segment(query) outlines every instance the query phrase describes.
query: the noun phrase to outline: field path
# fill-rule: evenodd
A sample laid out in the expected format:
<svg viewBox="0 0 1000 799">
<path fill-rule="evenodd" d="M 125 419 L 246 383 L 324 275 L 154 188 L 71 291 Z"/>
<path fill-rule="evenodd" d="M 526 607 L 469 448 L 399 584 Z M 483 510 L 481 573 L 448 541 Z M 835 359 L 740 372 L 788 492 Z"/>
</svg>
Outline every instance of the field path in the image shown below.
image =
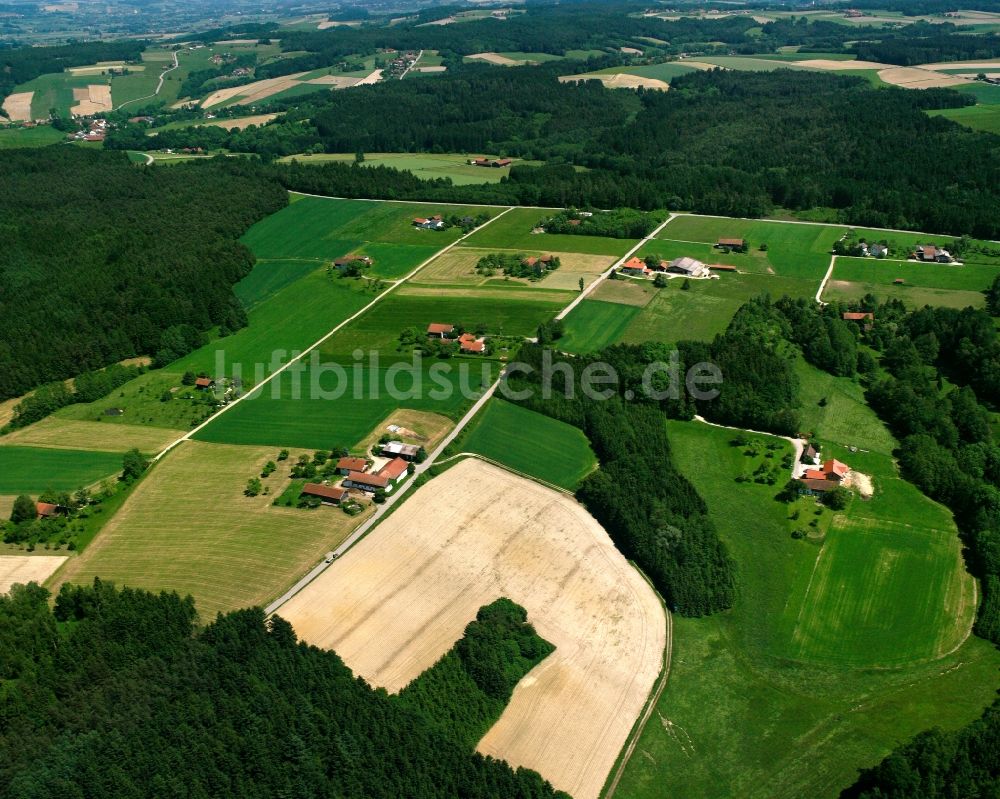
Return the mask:
<svg viewBox="0 0 1000 799">
<path fill-rule="evenodd" d="M 815 300 L 818 304 L 823 305 L 827 304 L 822 299 L 822 295 L 833 274 L 837 257 L 836 255 L 832 255 L 827 271 L 820 284 L 815 296 Z"/>
<path fill-rule="evenodd" d="M 173 66 L 163 71 L 160 76 L 157 86 L 154 92 L 150 95 L 125 101 L 113 109 L 118 110 L 125 106 L 142 100 L 151 99 L 157 96 L 161 90 L 166 76 L 170 72 L 176 70 L 179 66 L 178 51 L 173 51 Z"/>
<path fill-rule="evenodd" d="M 415 67 L 424 53 L 424 49 L 421 49 L 418 54 L 417 57 L 405 71 L 400 75 L 399 80 L 404 79 L 409 72 Z"/>
<path fill-rule="evenodd" d="M 794 454 L 794 458 L 791 475 L 792 479 L 796 478 L 804 471 L 805 465 L 802 463 L 801 458 L 805 447 L 808 443 L 805 439 L 782 436 L 772 433 L 724 425 L 708 421 L 703 417 L 699 415 L 694 415 L 694 420 L 707 425 L 723 429 L 730 429 L 736 431 L 750 433 L 763 436 L 781 439 L 788 442 L 793 446 Z"/>
</svg>

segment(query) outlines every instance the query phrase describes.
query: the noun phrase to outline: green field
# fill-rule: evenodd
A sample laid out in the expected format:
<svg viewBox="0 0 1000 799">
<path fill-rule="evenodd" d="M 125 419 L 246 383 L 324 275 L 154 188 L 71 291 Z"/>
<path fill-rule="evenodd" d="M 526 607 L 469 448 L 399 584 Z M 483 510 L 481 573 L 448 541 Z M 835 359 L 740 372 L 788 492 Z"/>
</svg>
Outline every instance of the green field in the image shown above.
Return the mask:
<svg viewBox="0 0 1000 799">
<path fill-rule="evenodd" d="M 289 370 L 264 387 L 258 396 L 246 400 L 219 417 L 195 436 L 200 441 L 327 449 L 337 446 L 352 447 L 366 437 L 392 412 L 400 408 L 433 412 L 456 420 L 481 393 L 481 388 L 496 379 L 496 362 L 482 359 L 453 358 L 446 362 L 438 362 L 416 369 L 416 377 L 400 371 L 395 377 L 388 366 L 371 369 L 364 360 L 356 367 L 349 362 L 338 369 L 334 364 L 324 364 L 318 371 L 306 366 L 301 373 Z M 392 385 L 398 386 L 398 400 L 389 395 Z M 469 397 L 462 396 L 467 386 Z"/>
<path fill-rule="evenodd" d="M 932 116 L 941 116 L 973 129 L 993 133 L 1000 133 L 1000 105 L 976 105 L 959 108 L 935 110 L 927 112 Z"/>
<path fill-rule="evenodd" d="M 564 334 L 556 346 L 561 350 L 573 353 L 581 353 L 594 352 L 619 341 L 633 319 L 641 310 L 637 306 L 591 299 L 584 299 L 564 320 Z"/>
<path fill-rule="evenodd" d="M 501 178 L 509 175 L 510 167 L 497 168 L 472 166 L 468 162 L 470 158 L 484 157 L 497 158 L 497 155 L 469 154 L 365 153 L 364 166 L 386 166 L 413 172 L 417 176 L 424 179 L 448 178 L 456 185 L 466 185 L 499 182 Z M 344 162 L 355 162 L 355 153 L 348 154 L 332 154 L 300 155 L 285 157 L 282 161 L 296 160 L 301 163 L 319 164 L 331 161 Z M 534 164 L 538 162 L 517 160 L 515 164 Z"/>
<path fill-rule="evenodd" d="M 977 82 L 965 84 L 954 87 L 959 92 L 972 95 L 976 98 L 976 102 L 985 106 L 1000 104 L 1000 86 Z"/>
<path fill-rule="evenodd" d="M 122 462 L 122 453 L 19 446 L 0 446 L 0 494 L 14 494 L 27 493 L 35 495 L 47 489 L 72 491 L 79 487 L 89 485 L 120 471 Z"/>
<path fill-rule="evenodd" d="M 75 77 L 67 73 L 53 73 L 42 75 L 16 87 L 15 92 L 34 92 L 31 105 L 31 114 L 33 119 L 47 118 L 53 109 L 61 117 L 69 117 L 71 108 L 77 103 L 73 97 L 73 88 L 81 88 L 92 84 L 109 83 L 109 78 L 102 76 L 83 76 Z"/>
<path fill-rule="evenodd" d="M 892 298 L 900 299 L 911 307 L 921 307 L 926 304 L 960 308 L 968 306 L 983 307 L 985 299 L 982 293 L 1000 272 L 1000 266 L 970 262 L 960 266 L 945 264 L 927 264 L 859 258 L 838 258 L 824 297 L 839 299 L 857 299 L 871 292 L 881 300 Z M 906 281 L 900 285 L 893 283 L 897 278 Z"/>
<path fill-rule="evenodd" d="M 316 262 L 309 260 L 258 260 L 250 274 L 234 286 L 234 292 L 245 308 L 249 310 L 287 286 L 317 271 Z"/>
<path fill-rule="evenodd" d="M 475 452 L 497 461 L 515 470 L 571 490 L 597 466 L 597 460 L 584 434 L 578 428 L 500 399 L 491 399 L 463 433 L 463 438 L 449 449 L 458 452 Z"/>
<path fill-rule="evenodd" d="M 732 611 L 702 620 L 675 618 L 671 679 L 619 784 L 620 795 L 632 797 L 753 798 L 834 797 L 856 778 L 857 769 L 875 763 L 899 742 L 932 725 L 955 728 L 978 716 L 1000 684 L 1000 652 L 975 637 L 936 661 L 926 659 L 959 643 L 970 620 L 971 606 L 946 606 L 947 586 L 964 581 L 959 541 L 946 511 L 894 476 L 888 455 L 827 451 L 876 476 L 876 497 L 867 503 L 855 498 L 848 512 L 820 524 L 828 530 L 825 540 L 793 540 L 789 532 L 809 519 L 790 520 L 788 506 L 773 500 L 778 487 L 733 481 L 747 469 L 743 448 L 729 446 L 733 433 L 693 423 L 671 422 L 669 432 L 677 465 L 695 483 L 739 569 L 740 594 Z"/>
<path fill-rule="evenodd" d="M 0 150 L 4 149 L 38 147 L 54 144 L 65 140 L 65 134 L 49 126 L 38 126 L 33 128 L 14 127 L 10 128 L 0 126 Z"/>
<path fill-rule="evenodd" d="M 772 60 L 768 57 L 757 58 L 753 57 L 731 56 L 698 56 L 695 60 L 738 71 L 772 71 L 778 69 L 809 69 L 806 67 L 802 67 L 793 62 L 781 62 Z"/>
<path fill-rule="evenodd" d="M 631 240 L 578 235 L 546 234 L 532 234 L 532 230 L 541 220 L 555 211 L 533 208 L 515 208 L 482 230 L 471 235 L 465 242 L 470 247 L 511 249 L 542 250 L 556 252 L 571 252 L 623 256 L 636 242 Z"/>
</svg>

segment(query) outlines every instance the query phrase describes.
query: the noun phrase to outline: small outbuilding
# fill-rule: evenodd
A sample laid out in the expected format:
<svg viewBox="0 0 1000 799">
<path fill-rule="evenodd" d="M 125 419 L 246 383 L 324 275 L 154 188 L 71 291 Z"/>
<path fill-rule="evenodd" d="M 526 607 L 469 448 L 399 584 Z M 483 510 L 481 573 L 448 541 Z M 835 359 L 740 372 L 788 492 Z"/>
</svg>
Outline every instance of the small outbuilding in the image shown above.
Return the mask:
<svg viewBox="0 0 1000 799">
<path fill-rule="evenodd" d="M 317 483 L 307 483 L 303 486 L 302 495 L 316 497 L 320 499 L 323 504 L 332 505 L 339 505 L 344 498 L 348 495 L 348 491 L 341 487 L 328 485 Z"/>
</svg>

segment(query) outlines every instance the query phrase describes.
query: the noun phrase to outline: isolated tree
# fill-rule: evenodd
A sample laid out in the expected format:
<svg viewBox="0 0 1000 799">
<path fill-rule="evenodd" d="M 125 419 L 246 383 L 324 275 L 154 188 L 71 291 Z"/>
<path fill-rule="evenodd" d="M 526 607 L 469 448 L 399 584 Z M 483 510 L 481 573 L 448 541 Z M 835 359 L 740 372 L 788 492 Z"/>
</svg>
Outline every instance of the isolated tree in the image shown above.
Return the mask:
<svg viewBox="0 0 1000 799">
<path fill-rule="evenodd" d="M 581 277 L 578 282 L 579 288 L 581 292 L 584 290 L 585 286 L 585 282 L 583 277 Z"/>
<path fill-rule="evenodd" d="M 851 494 L 845 487 L 840 486 L 826 493 L 823 498 L 823 503 L 832 510 L 842 510 L 846 507 L 851 496 Z"/>
<path fill-rule="evenodd" d="M 682 291 L 683 290 L 690 290 L 691 286 L 689 278 L 688 280 L 686 277 L 681 286 Z"/>
<path fill-rule="evenodd" d="M 262 484 L 259 478 L 254 477 L 249 479 L 243 493 L 249 497 L 254 497 L 260 494 L 262 488 Z"/>
<path fill-rule="evenodd" d="M 669 280 L 665 274 L 660 273 L 655 276 L 653 284 L 655 288 L 666 288 L 669 282 Z"/>
<path fill-rule="evenodd" d="M 10 521 L 17 525 L 37 518 L 37 512 L 35 503 L 30 496 L 24 495 L 20 495 L 15 499 L 10 518 Z"/>
<path fill-rule="evenodd" d="M 182 378 L 181 383 L 186 386 L 190 386 L 194 385 L 196 381 L 196 377 L 193 371 L 188 370 L 183 374 Z"/>
<path fill-rule="evenodd" d="M 148 462 L 142 455 L 136 447 L 126 452 L 123 458 L 123 463 L 122 480 L 125 482 L 132 482 L 140 477 L 148 466 Z"/>
</svg>

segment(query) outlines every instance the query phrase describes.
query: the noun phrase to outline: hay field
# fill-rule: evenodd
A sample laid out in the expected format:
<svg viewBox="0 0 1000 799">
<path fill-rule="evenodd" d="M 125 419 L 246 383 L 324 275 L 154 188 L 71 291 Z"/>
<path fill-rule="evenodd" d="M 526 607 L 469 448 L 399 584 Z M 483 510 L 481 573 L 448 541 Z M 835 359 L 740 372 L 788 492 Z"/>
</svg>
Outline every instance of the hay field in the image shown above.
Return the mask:
<svg viewBox="0 0 1000 799">
<path fill-rule="evenodd" d="M 109 452 L 16 446 L 0 446 L 0 494 L 38 494 L 48 489 L 71 491 L 83 486 L 89 486 L 103 479 L 116 475 L 121 469 L 122 450 Z"/>
<path fill-rule="evenodd" d="M 14 584 L 26 584 L 30 582 L 35 582 L 41 584 L 49 577 L 67 560 L 67 556 L 0 556 L 0 594 L 7 594 Z"/>
<path fill-rule="evenodd" d="M 8 115 L 11 121 L 16 122 L 20 121 L 22 122 L 31 121 L 32 117 L 31 112 L 31 105 L 34 92 L 30 91 L 10 94 L 4 100 L 2 108 Z"/>
<path fill-rule="evenodd" d="M 580 277 L 588 285 L 613 264 L 615 259 L 608 256 L 538 250 L 502 250 L 506 252 L 537 256 L 551 254 L 560 257 L 560 267 L 535 283 L 525 278 L 505 278 L 501 271 L 489 278 L 476 272 L 476 265 L 480 258 L 499 251 L 495 249 L 473 248 L 460 245 L 440 256 L 420 272 L 412 282 L 416 284 L 446 284 L 476 286 L 488 285 L 492 287 L 503 284 L 552 289 L 577 291 Z"/>
<path fill-rule="evenodd" d="M 239 130 L 243 130 L 251 125 L 261 126 L 275 119 L 279 115 L 276 113 L 271 113 L 230 119 L 218 119 L 202 123 L 203 125 L 220 127 L 229 130 L 235 128 Z"/>
<path fill-rule="evenodd" d="M 336 650 L 350 668 L 374 684 L 396 692 L 438 660 L 455 642 L 478 608 L 504 595 L 525 607 L 540 636 L 556 645 L 556 651 L 522 680 L 499 721 L 478 744 L 479 752 L 538 770 L 547 780 L 579 799 L 595 799 L 663 665 L 665 618 L 661 603 L 639 574 L 626 562 L 597 522 L 574 500 L 486 463 L 467 459 L 420 489 L 377 529 L 278 611 L 306 642 Z"/>
<path fill-rule="evenodd" d="M 71 109 L 71 113 L 82 116 L 87 116 L 112 110 L 111 86 L 104 84 L 90 84 L 85 87 L 73 88 L 73 99 L 77 102 Z"/>
<path fill-rule="evenodd" d="M 238 97 L 236 104 L 249 104 L 266 98 L 295 86 L 299 84 L 299 78 L 307 74 L 306 71 L 289 75 L 257 81 L 249 84 L 219 90 L 211 94 L 202 101 L 201 106 L 207 109 L 230 101 Z"/>
<path fill-rule="evenodd" d="M 523 60 L 517 60 L 492 52 L 483 52 L 466 56 L 467 59 L 474 60 L 481 60 L 495 65 L 504 66 L 522 66 L 530 62 Z"/>
<path fill-rule="evenodd" d="M 969 83 L 968 79 L 915 67 L 893 67 L 887 69 L 883 69 L 878 72 L 878 77 L 886 83 L 906 88 L 917 89 L 948 87 Z"/>
<path fill-rule="evenodd" d="M 96 576 L 124 585 L 153 590 L 175 590 L 195 597 L 202 620 L 211 620 L 217 613 L 268 602 L 283 591 L 339 543 L 367 514 L 352 518 L 335 508 L 322 508 L 312 511 L 270 505 L 288 484 L 290 465 L 302 451 L 293 451 L 289 460 L 278 463 L 278 471 L 262 481 L 271 494 L 248 498 L 242 493 L 248 479 L 258 474 L 265 463 L 277 455 L 277 448 L 221 445 L 189 441 L 178 446 L 149 472 L 82 555 L 69 562 L 59 575 L 59 582 L 88 583 Z"/>
<path fill-rule="evenodd" d="M 125 451 L 134 447 L 149 453 L 158 452 L 169 443 L 182 436 L 185 431 L 173 429 L 107 422 L 84 421 L 50 416 L 30 426 L 20 429 L 0 438 L 0 444 L 107 451 Z"/>
<path fill-rule="evenodd" d="M 625 73 L 586 73 L 577 75 L 559 77 L 559 81 L 563 83 L 572 82 L 579 82 L 591 80 L 599 80 L 606 88 L 624 88 L 631 89 L 644 88 L 665 91 L 669 89 L 669 83 L 658 79 Z"/>
</svg>

